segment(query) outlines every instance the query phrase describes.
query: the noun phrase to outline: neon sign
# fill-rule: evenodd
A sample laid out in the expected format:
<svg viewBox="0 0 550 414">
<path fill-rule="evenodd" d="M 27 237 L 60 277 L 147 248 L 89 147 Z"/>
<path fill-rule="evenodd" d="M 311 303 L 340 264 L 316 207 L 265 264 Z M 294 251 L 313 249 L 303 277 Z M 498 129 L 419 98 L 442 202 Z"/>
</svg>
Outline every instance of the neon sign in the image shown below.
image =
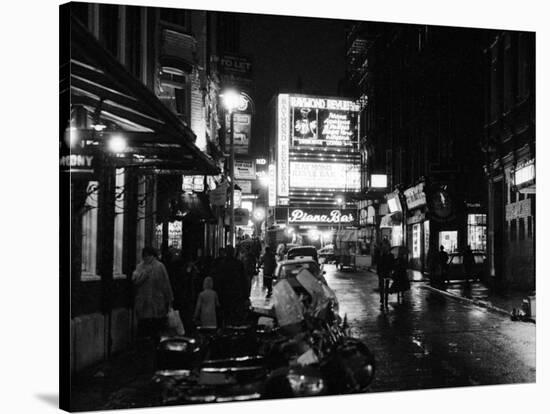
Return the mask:
<svg viewBox="0 0 550 414">
<path fill-rule="evenodd" d="M 289 194 L 289 137 L 290 133 L 289 116 L 289 94 L 280 94 L 278 101 L 278 181 L 278 189 L 277 194 L 278 196 L 287 197 Z"/>
<path fill-rule="evenodd" d="M 301 209 L 295 209 L 290 211 L 289 218 L 289 223 L 324 223 L 329 224 L 348 223 L 352 223 L 356 220 L 354 214 L 350 212 L 345 213 L 339 210 L 333 210 L 319 213 L 316 211 L 312 214 L 311 212 L 307 212 Z"/>
</svg>

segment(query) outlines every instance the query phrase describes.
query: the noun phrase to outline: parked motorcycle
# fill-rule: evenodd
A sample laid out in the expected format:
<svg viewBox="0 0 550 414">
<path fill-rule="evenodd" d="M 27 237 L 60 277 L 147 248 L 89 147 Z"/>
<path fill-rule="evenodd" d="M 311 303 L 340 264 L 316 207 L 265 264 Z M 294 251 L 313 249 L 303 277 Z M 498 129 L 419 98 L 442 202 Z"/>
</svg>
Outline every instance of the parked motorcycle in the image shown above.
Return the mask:
<svg viewBox="0 0 550 414">
<path fill-rule="evenodd" d="M 237 401 L 353 393 L 366 391 L 374 376 L 375 370 L 374 356 L 363 342 L 350 336 L 345 323 L 338 314 L 338 303 L 333 291 L 304 269 L 293 279 L 280 280 L 273 288 L 272 299 L 273 306 L 270 310 L 256 309 L 250 310 L 258 316 L 254 325 L 232 327 L 216 330 L 200 329 L 194 337 L 167 337 L 162 339 L 158 347 L 157 362 L 159 369 L 153 378 L 160 388 L 164 404 Z"/>
</svg>

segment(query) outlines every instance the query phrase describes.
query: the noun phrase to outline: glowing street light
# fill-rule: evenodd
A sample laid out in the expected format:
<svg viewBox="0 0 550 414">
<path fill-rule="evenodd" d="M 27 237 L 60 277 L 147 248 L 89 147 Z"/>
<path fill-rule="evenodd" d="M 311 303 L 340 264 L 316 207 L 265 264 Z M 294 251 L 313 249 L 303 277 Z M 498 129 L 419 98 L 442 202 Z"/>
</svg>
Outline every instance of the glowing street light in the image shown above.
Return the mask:
<svg viewBox="0 0 550 414">
<path fill-rule="evenodd" d="M 109 140 L 107 145 L 108 145 L 109 152 L 110 151 L 116 154 L 117 154 L 121 153 L 125 151 L 127 147 L 127 142 L 125 138 L 123 136 L 119 135 L 113 135 Z"/>
</svg>

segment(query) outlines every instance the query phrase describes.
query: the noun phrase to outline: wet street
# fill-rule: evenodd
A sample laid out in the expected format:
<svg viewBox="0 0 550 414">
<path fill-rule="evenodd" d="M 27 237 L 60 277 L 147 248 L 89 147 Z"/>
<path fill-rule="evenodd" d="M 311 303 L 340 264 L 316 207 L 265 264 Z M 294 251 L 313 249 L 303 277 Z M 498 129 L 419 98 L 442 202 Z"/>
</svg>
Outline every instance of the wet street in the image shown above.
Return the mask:
<svg viewBox="0 0 550 414">
<path fill-rule="evenodd" d="M 405 294 L 404 303 L 398 304 L 395 295 L 390 295 L 389 310 L 380 311 L 376 274 L 364 271 L 355 273 L 337 271 L 334 265 L 325 265 L 326 277 L 329 285 L 336 293 L 340 302 L 340 315 L 346 314 L 353 334 L 363 337 L 376 356 L 377 368 L 375 379 L 371 386 L 371 391 L 407 390 L 446 387 L 535 382 L 536 376 L 535 349 L 535 325 L 524 322 L 514 322 L 505 316 L 473 305 L 460 302 L 422 288 L 423 282 L 413 282 L 411 291 Z"/>
</svg>

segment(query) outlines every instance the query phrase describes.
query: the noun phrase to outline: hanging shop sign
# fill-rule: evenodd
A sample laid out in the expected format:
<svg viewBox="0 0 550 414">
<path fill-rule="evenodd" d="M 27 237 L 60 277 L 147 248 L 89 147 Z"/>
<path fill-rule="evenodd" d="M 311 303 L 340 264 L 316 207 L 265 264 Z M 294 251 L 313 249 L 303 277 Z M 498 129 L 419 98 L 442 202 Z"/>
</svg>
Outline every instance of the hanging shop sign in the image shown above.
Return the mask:
<svg viewBox="0 0 550 414">
<path fill-rule="evenodd" d="M 526 199 L 513 203 L 506 205 L 506 220 L 509 220 L 528 217 L 532 215 L 532 199 L 526 197 Z"/>
<path fill-rule="evenodd" d="M 92 154 L 72 154 L 61 156 L 59 160 L 60 170 L 65 172 L 76 173 L 86 173 L 93 174 L 96 163 L 95 156 Z"/>
<path fill-rule="evenodd" d="M 234 221 L 235 225 L 240 226 L 246 226 L 250 220 L 250 213 L 248 209 L 242 208 L 235 208 L 234 211 Z"/>
<path fill-rule="evenodd" d="M 409 210 L 417 208 L 426 205 L 426 196 L 424 190 L 425 183 L 419 183 L 419 184 L 404 191 L 407 207 Z"/>
<path fill-rule="evenodd" d="M 249 180 L 235 180 L 236 184 L 241 188 L 242 194 L 251 194 L 252 192 L 252 182 Z"/>
<path fill-rule="evenodd" d="M 333 209 L 335 210 L 323 209 L 302 209 L 297 208 L 289 210 L 288 223 L 304 223 L 327 224 L 355 224 L 357 219 L 356 216 L 356 210 L 347 209 L 343 210 Z"/>
<path fill-rule="evenodd" d="M 419 224 L 414 224 L 412 227 L 412 257 L 413 259 L 420 258 L 421 252 L 421 225 Z"/>
<path fill-rule="evenodd" d="M 237 159 L 235 162 L 235 179 L 243 179 L 252 180 L 256 178 L 254 162 L 251 160 L 241 160 Z"/>
<path fill-rule="evenodd" d="M 290 162 L 290 187 L 295 188 L 320 189 L 327 189 L 356 191 L 360 191 L 360 166 L 355 164 L 324 162 Z"/>
<path fill-rule="evenodd" d="M 248 113 L 234 113 L 233 117 L 234 137 L 233 135 L 235 153 L 240 154 L 247 154 L 249 150 L 251 131 L 251 126 L 252 116 Z M 230 148 L 231 143 L 230 142 L 231 137 L 230 126 L 230 114 L 226 114 L 226 126 L 227 130 L 226 137 L 226 148 Z"/>
<path fill-rule="evenodd" d="M 387 175 L 385 174 L 371 174 L 370 187 L 373 188 L 386 188 L 387 186 Z"/>
<path fill-rule="evenodd" d="M 209 192 L 209 200 L 211 205 L 214 206 L 225 206 L 225 205 L 227 198 L 227 190 L 229 186 L 226 181 L 214 189 Z"/>
<path fill-rule="evenodd" d="M 441 222 L 445 222 L 452 221 L 455 217 L 453 205 L 452 201 L 446 190 L 441 190 L 434 193 L 430 198 L 429 204 L 429 208 L 430 218 L 436 221 Z"/>
<path fill-rule="evenodd" d="M 514 184 L 518 190 L 519 189 L 532 185 L 535 181 L 535 164 L 534 159 L 532 159 L 518 165 L 514 171 L 513 176 L 514 180 Z"/>
<path fill-rule="evenodd" d="M 402 210 L 401 202 L 400 200 L 399 193 L 396 191 L 386 195 L 387 204 L 389 209 L 390 213 L 399 212 L 403 211 Z"/>
<path fill-rule="evenodd" d="M 278 161 L 277 170 L 278 175 L 277 180 L 278 185 L 277 192 L 277 197 L 288 197 L 289 193 L 289 139 L 290 135 L 289 104 L 289 94 L 280 94 L 278 97 L 278 138 L 277 157 Z"/>
<path fill-rule="evenodd" d="M 220 65 L 220 70 L 222 77 L 222 81 L 226 81 L 237 80 L 245 80 L 247 81 L 251 79 L 252 68 L 252 64 L 250 59 L 244 56 L 241 56 L 229 54 L 225 54 L 220 57 L 219 61 Z"/>
<path fill-rule="evenodd" d="M 410 217 L 407 218 L 407 224 L 410 225 L 417 223 L 419 223 L 425 220 L 425 214 L 420 211 L 421 210 L 416 210 L 414 214 Z"/>
<path fill-rule="evenodd" d="M 196 175 L 194 176 L 183 176 L 182 183 L 182 190 L 185 192 L 204 192 L 204 176 L 200 175 Z"/>
</svg>

